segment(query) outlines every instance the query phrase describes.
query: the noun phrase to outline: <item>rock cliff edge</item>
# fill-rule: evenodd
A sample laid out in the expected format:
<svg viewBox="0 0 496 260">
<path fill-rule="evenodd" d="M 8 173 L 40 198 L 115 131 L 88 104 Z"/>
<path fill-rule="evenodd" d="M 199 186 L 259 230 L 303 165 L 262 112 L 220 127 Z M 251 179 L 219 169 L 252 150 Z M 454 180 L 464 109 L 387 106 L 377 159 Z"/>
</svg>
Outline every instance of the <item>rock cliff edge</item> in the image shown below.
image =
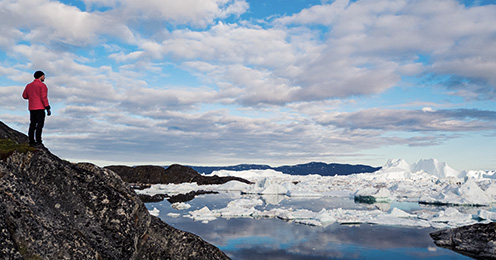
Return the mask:
<svg viewBox="0 0 496 260">
<path fill-rule="evenodd" d="M 193 234 L 175 229 L 149 214 L 144 204 L 120 177 L 112 171 L 87 163 L 74 164 L 59 158 L 43 147 L 31 148 L 24 145 L 28 141 L 26 136 L 11 129 L 0 121 L 0 140 L 3 146 L 0 158 L 0 259 L 171 259 L 229 259 L 222 251 Z"/>
</svg>

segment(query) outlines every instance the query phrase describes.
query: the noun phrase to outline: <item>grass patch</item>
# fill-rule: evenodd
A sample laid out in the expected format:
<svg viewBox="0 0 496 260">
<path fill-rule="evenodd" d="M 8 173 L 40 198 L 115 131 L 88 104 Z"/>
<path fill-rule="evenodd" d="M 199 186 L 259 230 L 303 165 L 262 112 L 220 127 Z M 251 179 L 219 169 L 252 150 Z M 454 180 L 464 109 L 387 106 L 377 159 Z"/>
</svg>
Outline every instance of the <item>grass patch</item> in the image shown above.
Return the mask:
<svg viewBox="0 0 496 260">
<path fill-rule="evenodd" d="M 10 139 L 0 139 L 0 159 L 3 160 L 5 159 L 11 154 L 15 151 L 18 151 L 22 153 L 26 153 L 30 151 L 34 151 L 37 150 L 33 147 L 30 147 L 29 145 L 25 143 L 23 144 L 19 144 L 14 141 Z"/>
</svg>

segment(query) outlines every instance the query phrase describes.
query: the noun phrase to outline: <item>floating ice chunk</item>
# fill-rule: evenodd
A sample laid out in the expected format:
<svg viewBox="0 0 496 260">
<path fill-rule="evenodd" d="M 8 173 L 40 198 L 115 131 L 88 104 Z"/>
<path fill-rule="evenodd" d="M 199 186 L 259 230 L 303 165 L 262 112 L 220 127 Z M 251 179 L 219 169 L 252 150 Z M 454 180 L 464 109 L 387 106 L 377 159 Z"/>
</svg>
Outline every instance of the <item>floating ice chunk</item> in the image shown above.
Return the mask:
<svg viewBox="0 0 496 260">
<path fill-rule="evenodd" d="M 277 205 L 282 201 L 286 199 L 287 197 L 286 195 L 276 194 L 270 194 L 266 195 L 260 195 L 260 196 L 266 204 Z"/>
<path fill-rule="evenodd" d="M 288 196 L 293 197 L 313 197 L 318 198 L 323 197 L 323 193 L 310 190 L 289 190 L 287 193 Z"/>
<path fill-rule="evenodd" d="M 494 201 L 493 200 L 490 195 L 489 195 L 479 187 L 477 183 L 471 178 L 469 178 L 458 190 L 457 194 L 467 201 L 468 204 L 485 205 L 487 205 Z"/>
<path fill-rule="evenodd" d="M 181 216 L 181 214 L 175 213 L 168 213 L 167 215 L 171 217 L 176 218 Z"/>
<path fill-rule="evenodd" d="M 382 211 L 378 210 L 347 210 L 340 208 L 331 211 L 333 212 L 335 219 L 336 217 L 336 222 L 343 224 L 369 223 L 378 216 L 384 214 Z"/>
<path fill-rule="evenodd" d="M 336 222 L 336 218 L 333 217 L 326 209 L 322 209 L 317 215 L 316 213 L 315 219 L 324 224 L 325 225 L 327 225 Z"/>
<path fill-rule="evenodd" d="M 418 181 L 408 180 L 404 180 L 396 183 L 392 185 L 389 189 L 391 193 L 395 195 L 396 199 L 404 199 L 413 198 L 417 199 L 422 196 L 426 194 L 426 190 L 432 190 L 433 187 L 431 186 L 429 182 Z"/>
<path fill-rule="evenodd" d="M 389 198 L 391 195 L 390 191 L 388 190 L 390 189 L 384 188 L 380 188 L 377 192 L 377 193 L 373 195 L 374 197 L 379 198 Z"/>
<path fill-rule="evenodd" d="M 160 212 L 160 210 L 155 207 L 151 210 L 149 210 L 150 215 L 154 216 L 158 216 Z"/>
<path fill-rule="evenodd" d="M 393 216 L 400 218 L 407 218 L 418 217 L 415 215 L 413 215 L 406 212 L 402 210 L 397 208 L 393 208 L 391 211 L 390 215 Z"/>
<path fill-rule="evenodd" d="M 472 224 L 476 222 L 471 214 L 465 214 L 458 211 L 457 209 L 451 207 L 444 210 L 446 211 L 441 211 L 434 215 L 434 217 L 429 221 L 432 223 L 443 223 L 448 225 L 449 226 L 458 226 Z M 436 227 L 435 225 L 432 226 Z"/>
<path fill-rule="evenodd" d="M 255 185 L 251 186 L 251 189 L 245 191 L 246 193 L 259 194 L 285 194 L 288 192 L 288 188 L 282 185 L 277 183 L 273 183 L 269 177 L 256 181 Z"/>
<path fill-rule="evenodd" d="M 430 227 L 431 225 L 428 221 L 419 219 L 408 218 L 398 217 L 391 215 L 380 215 L 368 221 L 368 223 L 374 224 L 385 225 L 403 226 L 420 227 Z"/>
<path fill-rule="evenodd" d="M 220 216 L 225 218 L 242 217 L 249 217 L 256 214 L 258 211 L 254 207 L 258 205 L 262 205 L 263 201 L 259 199 L 239 199 L 229 202 L 225 208 L 211 211 L 211 215 L 212 214 L 216 216 Z"/>
<path fill-rule="evenodd" d="M 218 210 L 214 212 L 221 214 L 219 215 L 225 218 L 244 217 L 250 217 L 257 212 L 257 210 L 253 208 L 249 208 L 234 206 L 230 206 L 232 207 L 228 207 Z"/>
<path fill-rule="evenodd" d="M 228 182 L 223 184 L 218 187 L 217 190 L 224 191 L 248 191 L 251 185 L 237 181 L 230 181 Z"/>
<path fill-rule="evenodd" d="M 326 197 L 341 197 L 345 199 L 355 196 L 370 197 L 374 202 L 388 200 L 464 205 L 488 205 L 496 202 L 496 177 L 494 172 L 458 172 L 445 164 L 433 159 L 419 161 L 411 167 L 405 160 L 391 160 L 379 171 L 372 173 L 355 174 L 346 176 L 322 176 L 316 175 L 294 176 L 270 170 L 252 170 L 240 172 L 226 171 L 216 172 L 220 176 L 237 176 L 250 180 L 256 184 L 249 184 L 233 181 L 220 185 L 199 185 L 195 183 L 160 185 L 152 185 L 151 189 L 135 192 L 147 194 L 166 194 L 171 195 L 199 190 L 214 191 L 237 191 L 227 193 L 232 201 L 225 208 L 212 210 L 207 207 L 197 210 L 190 211 L 188 217 L 201 221 L 208 221 L 220 217 L 228 218 L 239 217 L 264 217 L 285 219 L 309 225 L 320 226 L 335 223 L 353 224 L 358 223 L 374 223 L 383 225 L 430 226 L 437 228 L 453 227 L 475 222 L 471 214 L 482 218 L 494 220 L 495 213 L 481 210 L 477 215 L 475 208 L 467 210 L 470 214 L 465 214 L 449 209 L 439 212 L 440 208 L 434 208 L 427 210 L 408 212 L 395 208 L 390 208 L 391 204 L 360 205 L 365 210 L 350 210 L 339 208 L 348 206 L 342 203 L 326 206 L 329 210 L 312 211 L 310 206 L 298 204 L 299 209 L 288 209 L 277 206 L 267 207 L 268 204 L 276 205 L 285 200 L 293 200 Z M 188 204 L 176 204 L 172 207 L 183 209 Z M 261 211 L 256 208 L 261 205 L 270 209 Z M 381 210 L 374 210 L 380 205 Z M 255 196 L 245 194 L 259 194 Z M 289 201 L 288 205 L 294 205 Z"/>
<path fill-rule="evenodd" d="M 234 200 L 228 203 L 227 207 L 230 208 L 234 207 L 251 208 L 259 205 L 263 205 L 263 201 L 259 199 L 236 199 L 238 200 Z"/>
<path fill-rule="evenodd" d="M 262 217 L 271 218 L 275 218 L 283 214 L 288 210 L 280 208 L 276 208 L 274 209 L 262 211 L 257 211 L 252 214 L 252 217 L 258 218 Z"/>
<path fill-rule="evenodd" d="M 357 196 L 372 196 L 378 192 L 378 189 L 373 187 L 365 187 L 367 188 L 359 189 L 354 193 L 355 198 Z"/>
<path fill-rule="evenodd" d="M 427 210 L 417 210 L 419 211 L 415 211 L 412 213 L 416 214 L 419 219 L 428 220 L 432 219 L 432 218 L 438 213 L 433 211 Z"/>
<path fill-rule="evenodd" d="M 192 206 L 188 204 L 183 202 L 177 202 L 172 204 L 171 203 L 171 207 L 178 210 L 188 209 Z"/>
<path fill-rule="evenodd" d="M 482 219 L 496 221 L 496 212 L 489 211 L 485 210 L 480 210 L 478 214 L 478 217 Z"/>
<path fill-rule="evenodd" d="M 201 209 L 194 211 L 190 211 L 190 217 L 194 219 L 196 221 L 206 221 L 215 220 L 216 218 L 221 216 L 221 214 L 216 212 L 213 212 L 206 206 Z"/>
<path fill-rule="evenodd" d="M 493 197 L 496 201 L 496 182 L 492 182 L 485 190 L 486 194 Z"/>
<path fill-rule="evenodd" d="M 296 211 L 290 210 L 288 210 L 278 215 L 279 218 L 287 220 L 304 219 L 311 219 L 315 217 L 316 215 L 316 213 L 312 211 L 305 209 L 301 209 L 299 210 L 294 210 Z"/>
<path fill-rule="evenodd" d="M 420 198 L 420 202 L 435 204 L 439 203 L 440 204 L 467 205 L 488 205 L 494 201 L 494 199 L 478 186 L 478 184 L 470 177 L 465 183 L 460 186 L 456 185 L 449 185 L 444 188 L 439 194 L 435 195 L 425 195 Z"/>
<path fill-rule="evenodd" d="M 477 171 L 471 170 L 469 171 L 465 171 L 466 178 L 467 177 L 478 179 L 496 179 L 496 171 Z"/>
<path fill-rule="evenodd" d="M 288 193 L 288 189 L 285 187 L 279 184 L 272 184 L 268 186 L 259 194 L 286 194 Z"/>
</svg>

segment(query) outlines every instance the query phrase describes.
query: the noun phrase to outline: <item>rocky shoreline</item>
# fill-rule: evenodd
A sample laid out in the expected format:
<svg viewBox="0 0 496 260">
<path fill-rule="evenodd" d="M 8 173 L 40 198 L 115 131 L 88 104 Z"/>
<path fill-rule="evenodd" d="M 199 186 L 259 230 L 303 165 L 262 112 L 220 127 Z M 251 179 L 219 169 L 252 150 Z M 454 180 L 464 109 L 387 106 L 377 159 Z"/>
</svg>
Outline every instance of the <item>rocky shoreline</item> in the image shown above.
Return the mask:
<svg viewBox="0 0 496 260">
<path fill-rule="evenodd" d="M 9 140 L 8 144 L 13 147 L 12 151 L 2 149 L 2 156 L 0 162 L 0 259 L 166 259 L 229 259 L 221 250 L 193 234 L 175 229 L 157 218 L 150 215 L 144 204 L 130 187 L 115 172 L 87 163 L 75 164 L 62 160 L 42 146 L 31 150 L 17 149 L 28 141 L 26 136 L 11 129 L 0 121 L 0 141 Z"/>
<path fill-rule="evenodd" d="M 446 229 L 433 232 L 430 235 L 437 246 L 450 249 L 461 254 L 477 259 L 496 259 L 496 222 L 493 222 L 485 224 L 476 224 L 450 229 Z"/>
<path fill-rule="evenodd" d="M 191 167 L 175 164 L 170 166 L 166 169 L 160 166 L 149 166 L 151 165 L 133 167 L 125 166 L 106 166 L 105 169 L 111 170 L 119 175 L 123 181 L 129 183 L 130 187 L 134 189 L 141 189 L 148 188 L 153 184 L 169 184 L 190 183 L 194 182 L 199 185 L 222 184 L 231 181 L 237 181 L 249 184 L 251 184 L 251 182 L 245 179 L 237 177 L 204 176 L 200 174 Z M 192 200 L 195 196 L 203 194 L 216 193 L 208 191 L 199 191 L 186 194 L 175 195 L 171 196 L 167 194 L 157 194 L 153 196 L 143 194 L 139 194 L 140 199 L 144 202 L 158 202 L 167 199 L 170 203 L 181 202 L 186 202 Z"/>
</svg>

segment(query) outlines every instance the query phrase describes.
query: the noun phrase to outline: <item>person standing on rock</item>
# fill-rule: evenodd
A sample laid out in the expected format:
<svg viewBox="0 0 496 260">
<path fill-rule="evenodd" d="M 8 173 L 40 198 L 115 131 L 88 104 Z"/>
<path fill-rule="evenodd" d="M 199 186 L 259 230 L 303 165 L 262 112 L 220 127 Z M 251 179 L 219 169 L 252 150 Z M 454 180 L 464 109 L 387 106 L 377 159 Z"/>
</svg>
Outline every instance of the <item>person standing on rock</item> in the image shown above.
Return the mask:
<svg viewBox="0 0 496 260">
<path fill-rule="evenodd" d="M 41 71 L 36 71 L 34 74 L 34 80 L 26 86 L 22 94 L 23 98 L 28 100 L 28 108 L 30 112 L 30 123 L 28 132 L 29 140 L 29 144 L 32 146 L 42 144 L 42 130 L 44 126 L 45 118 L 45 108 L 47 111 L 47 115 L 50 116 L 51 114 L 51 110 L 48 99 L 48 90 L 47 86 L 43 83 L 45 79 L 45 74 Z"/>
</svg>

